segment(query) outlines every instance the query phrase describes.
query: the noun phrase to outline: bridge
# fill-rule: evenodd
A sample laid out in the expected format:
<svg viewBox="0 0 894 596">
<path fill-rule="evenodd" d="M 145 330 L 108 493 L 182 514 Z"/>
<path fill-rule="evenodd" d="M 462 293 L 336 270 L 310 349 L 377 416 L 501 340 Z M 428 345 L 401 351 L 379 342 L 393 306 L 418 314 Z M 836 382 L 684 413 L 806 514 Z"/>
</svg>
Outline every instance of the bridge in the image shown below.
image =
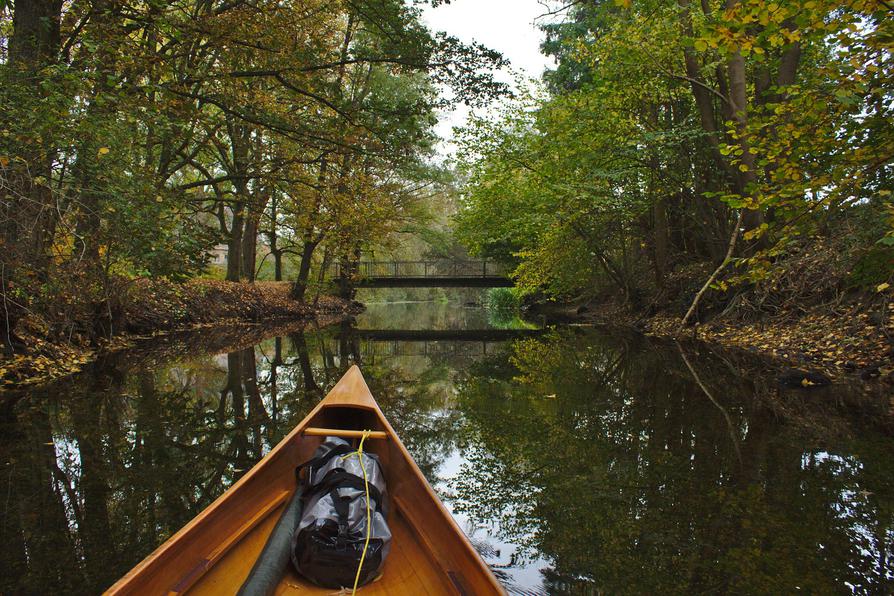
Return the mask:
<svg viewBox="0 0 894 596">
<path fill-rule="evenodd" d="M 354 287 L 363 288 L 430 287 L 512 287 L 514 283 L 502 265 L 484 260 L 444 260 L 396 261 L 362 261 L 356 267 Z M 330 267 L 331 278 L 341 278 L 343 269 L 339 262 Z"/>
</svg>

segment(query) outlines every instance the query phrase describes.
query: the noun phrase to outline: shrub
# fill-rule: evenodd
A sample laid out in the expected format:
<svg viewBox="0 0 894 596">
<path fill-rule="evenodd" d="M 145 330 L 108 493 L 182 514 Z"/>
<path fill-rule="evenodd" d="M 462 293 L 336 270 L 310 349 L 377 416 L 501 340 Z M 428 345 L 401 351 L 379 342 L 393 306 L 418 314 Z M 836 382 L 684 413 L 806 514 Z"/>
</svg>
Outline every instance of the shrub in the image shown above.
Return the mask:
<svg viewBox="0 0 894 596">
<path fill-rule="evenodd" d="M 487 291 L 485 303 L 488 310 L 503 313 L 514 313 L 518 311 L 520 306 L 520 300 L 516 291 L 512 288 L 492 288 Z"/>
</svg>

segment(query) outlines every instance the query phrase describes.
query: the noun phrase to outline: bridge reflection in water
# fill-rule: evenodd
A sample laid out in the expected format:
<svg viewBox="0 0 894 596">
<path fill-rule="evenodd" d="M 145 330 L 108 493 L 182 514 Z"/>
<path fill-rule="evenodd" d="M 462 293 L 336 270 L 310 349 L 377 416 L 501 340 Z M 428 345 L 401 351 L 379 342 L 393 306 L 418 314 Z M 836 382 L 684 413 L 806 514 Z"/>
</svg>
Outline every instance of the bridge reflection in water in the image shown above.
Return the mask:
<svg viewBox="0 0 894 596">
<path fill-rule="evenodd" d="M 375 364 L 377 360 L 381 360 L 399 356 L 461 356 L 467 358 L 483 357 L 494 353 L 509 340 L 542 334 L 545 329 L 415 330 L 385 329 L 359 329 L 346 322 L 334 337 L 337 346 L 336 353 L 340 358 L 348 357 L 358 363 Z"/>
</svg>

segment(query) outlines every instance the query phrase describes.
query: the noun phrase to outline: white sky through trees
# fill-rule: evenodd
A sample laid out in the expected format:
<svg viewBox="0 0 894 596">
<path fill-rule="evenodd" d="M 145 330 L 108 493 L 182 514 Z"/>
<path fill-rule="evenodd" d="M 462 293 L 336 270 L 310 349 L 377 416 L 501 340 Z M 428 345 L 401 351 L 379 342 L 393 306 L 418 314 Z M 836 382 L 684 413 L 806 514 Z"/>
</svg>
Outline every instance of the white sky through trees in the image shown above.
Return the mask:
<svg viewBox="0 0 894 596">
<path fill-rule="evenodd" d="M 458 38 L 464 42 L 476 41 L 503 54 L 512 63 L 509 70 L 518 72 L 527 78 L 539 78 L 544 70 L 553 65 L 553 61 L 540 53 L 540 45 L 544 37 L 537 25 L 540 17 L 548 11 L 543 0 L 452 0 L 450 4 L 440 6 L 436 8 L 426 7 L 424 11 L 424 21 L 432 31 L 443 31 Z M 447 142 L 442 143 L 439 152 L 442 157 L 452 154 L 455 149 L 450 142 L 453 126 L 462 126 L 469 114 L 469 110 L 460 104 L 456 109 L 442 114 L 437 129 L 439 136 Z M 514 80 L 510 71 L 500 73 L 499 79 L 508 83 Z"/>
</svg>

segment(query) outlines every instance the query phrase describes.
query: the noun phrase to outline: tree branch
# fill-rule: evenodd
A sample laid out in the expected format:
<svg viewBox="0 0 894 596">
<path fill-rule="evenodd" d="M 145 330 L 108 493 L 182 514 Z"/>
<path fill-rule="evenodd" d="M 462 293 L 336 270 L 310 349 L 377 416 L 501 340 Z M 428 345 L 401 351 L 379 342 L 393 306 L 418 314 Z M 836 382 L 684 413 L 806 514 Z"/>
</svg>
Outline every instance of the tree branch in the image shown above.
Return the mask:
<svg viewBox="0 0 894 596">
<path fill-rule="evenodd" d="M 730 239 L 726 255 L 722 262 L 711 275 L 695 297 L 690 307 L 680 323 L 679 329 L 681 330 L 687 325 L 688 321 L 696 309 L 702 297 L 732 259 L 735 248 L 744 217 L 745 209 L 739 209 L 739 213 Z"/>
</svg>

